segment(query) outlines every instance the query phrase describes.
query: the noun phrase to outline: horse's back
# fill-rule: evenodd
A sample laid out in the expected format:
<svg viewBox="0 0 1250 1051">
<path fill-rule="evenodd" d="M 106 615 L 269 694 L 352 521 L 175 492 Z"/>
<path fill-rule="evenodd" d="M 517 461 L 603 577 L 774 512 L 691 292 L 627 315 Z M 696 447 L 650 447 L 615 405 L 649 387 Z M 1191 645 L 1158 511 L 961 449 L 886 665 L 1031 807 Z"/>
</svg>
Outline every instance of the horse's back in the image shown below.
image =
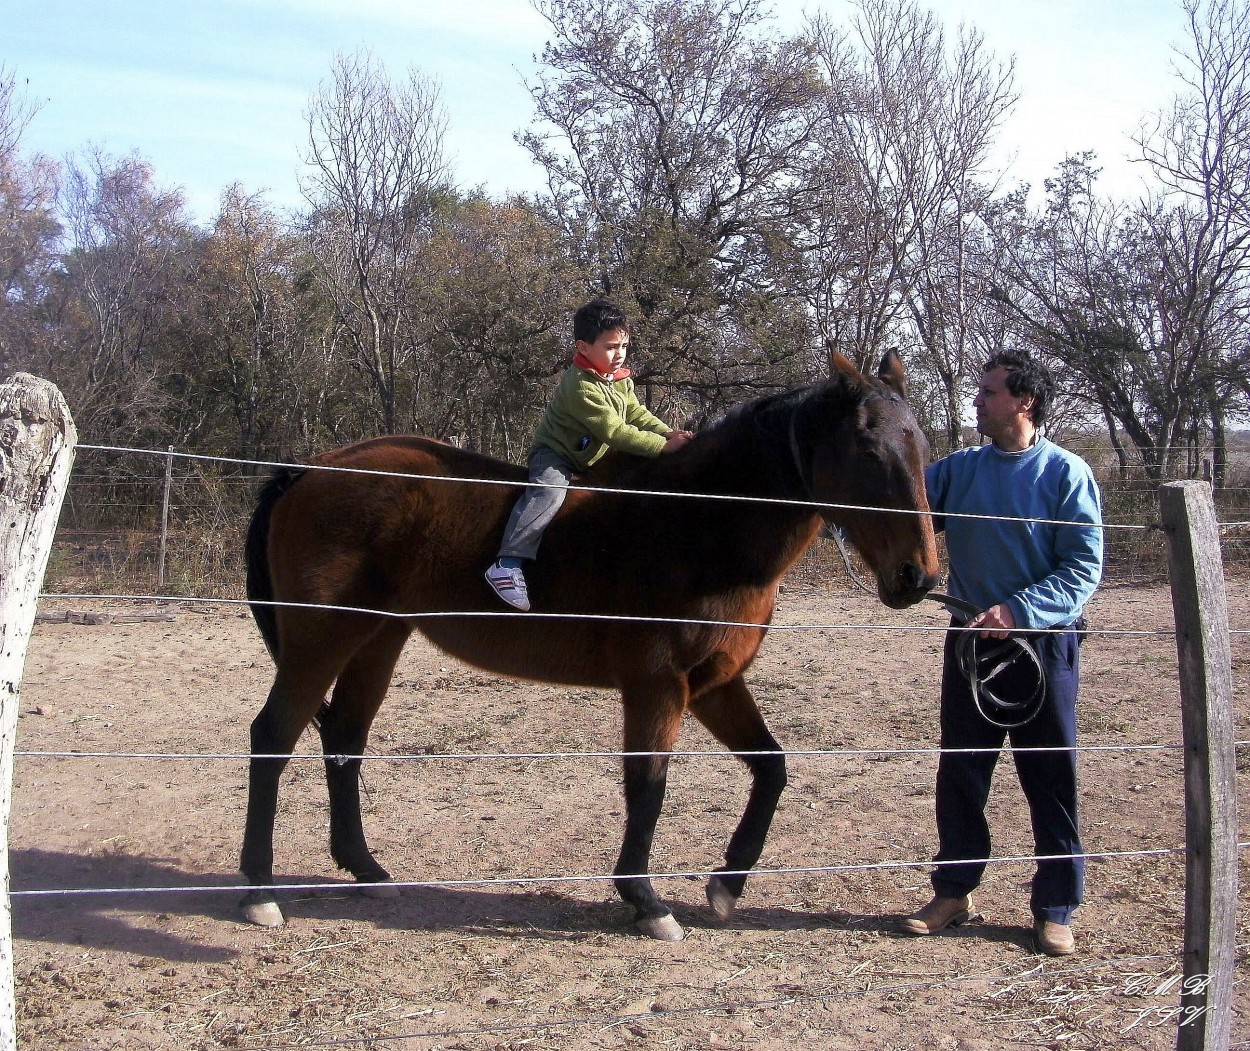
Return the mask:
<svg viewBox="0 0 1250 1051">
<path fill-rule="evenodd" d="M 463 449 L 435 439 L 414 435 L 391 435 L 367 439 L 325 452 L 312 461 L 313 467 L 336 468 L 332 473 L 347 471 L 374 472 L 380 475 L 412 476 L 407 480 L 454 477 L 524 481 L 526 476 L 525 468 L 474 451 Z"/>
<path fill-rule="evenodd" d="M 511 503 L 518 491 L 518 485 L 494 483 L 523 483 L 526 479 L 525 468 L 432 439 L 415 436 L 389 436 L 370 439 L 329 451 L 313 459 L 311 468 L 301 480 L 301 495 L 313 502 L 354 503 L 357 515 L 371 520 L 396 515 L 396 507 L 417 501 L 432 512 L 444 507 L 478 506 L 483 508 Z"/>
<path fill-rule="evenodd" d="M 364 441 L 324 453 L 284 494 L 272 511 L 268 548 L 276 596 L 289 601 L 312 602 L 388 610 L 425 609 L 440 603 L 434 592 L 480 574 L 498 546 L 504 522 L 520 488 L 526 479 L 523 468 L 432 440 L 413 436 L 391 436 Z"/>
</svg>

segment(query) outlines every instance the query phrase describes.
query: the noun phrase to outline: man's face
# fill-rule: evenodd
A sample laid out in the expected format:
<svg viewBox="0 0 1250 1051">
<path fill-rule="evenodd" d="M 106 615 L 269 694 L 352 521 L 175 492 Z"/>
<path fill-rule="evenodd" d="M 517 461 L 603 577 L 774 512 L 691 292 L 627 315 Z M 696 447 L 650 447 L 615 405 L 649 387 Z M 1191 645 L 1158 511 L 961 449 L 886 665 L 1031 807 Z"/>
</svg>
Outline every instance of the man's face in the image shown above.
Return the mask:
<svg viewBox="0 0 1250 1051">
<path fill-rule="evenodd" d="M 977 428 L 980 433 L 1001 444 L 1007 444 L 1009 439 L 1017 438 L 1033 429 L 1030 413 L 1033 403 L 1032 396 L 1018 397 L 1010 393 L 1007 384 L 1008 371 L 1004 368 L 998 367 L 982 374 L 977 394 L 973 401 L 976 412 Z"/>
<path fill-rule="evenodd" d="M 578 350 L 586 357 L 598 373 L 611 374 L 624 363 L 629 345 L 629 335 L 625 329 L 617 328 L 603 331 L 592 344 L 582 340 L 577 341 Z"/>
</svg>

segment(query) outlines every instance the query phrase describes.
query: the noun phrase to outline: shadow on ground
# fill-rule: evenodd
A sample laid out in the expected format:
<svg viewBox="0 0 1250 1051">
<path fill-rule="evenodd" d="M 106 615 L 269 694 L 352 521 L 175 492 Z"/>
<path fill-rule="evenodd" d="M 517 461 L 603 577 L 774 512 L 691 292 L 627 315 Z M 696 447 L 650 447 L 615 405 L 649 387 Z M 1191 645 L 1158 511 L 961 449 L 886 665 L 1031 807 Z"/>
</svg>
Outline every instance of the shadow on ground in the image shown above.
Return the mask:
<svg viewBox="0 0 1250 1051">
<path fill-rule="evenodd" d="M 11 854 L 14 935 L 22 939 L 136 953 L 147 957 L 215 962 L 236 958 L 239 949 L 213 943 L 189 928 L 188 920 L 206 920 L 228 925 L 231 930 L 259 930 L 241 921 L 238 873 L 190 873 L 168 859 L 118 855 L 85 857 L 27 848 Z M 374 899 L 348 881 L 326 881 L 324 887 L 276 892 L 288 923 L 348 921 L 397 930 L 450 930 L 544 940 L 575 940 L 634 933 L 631 910 L 609 890 L 604 901 L 590 902 L 549 889 L 401 886 L 398 898 Z M 748 906 L 740 909 L 727 926 L 769 930 L 846 930 L 896 934 L 896 917 L 890 915 L 800 911 L 783 907 Z M 1028 945 L 1027 930 L 975 921 L 941 936 Z M 708 909 L 674 903 L 674 916 L 690 932 L 723 928 Z M 288 874 L 280 882 L 321 883 L 317 878 Z M 90 893 L 101 888 L 137 888 L 129 892 Z M 23 891 L 56 889 L 68 893 L 27 895 Z"/>
</svg>

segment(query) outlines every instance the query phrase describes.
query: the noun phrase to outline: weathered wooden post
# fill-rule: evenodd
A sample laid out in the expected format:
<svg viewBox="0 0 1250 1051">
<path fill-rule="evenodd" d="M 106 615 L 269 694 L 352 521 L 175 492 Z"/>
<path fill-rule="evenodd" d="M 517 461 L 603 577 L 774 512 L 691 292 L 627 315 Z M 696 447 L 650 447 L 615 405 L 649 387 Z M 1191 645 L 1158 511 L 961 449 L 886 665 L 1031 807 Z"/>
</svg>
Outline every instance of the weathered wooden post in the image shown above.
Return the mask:
<svg viewBox="0 0 1250 1051">
<path fill-rule="evenodd" d="M 13 759 L 23 667 L 41 586 L 72 464 L 77 435 L 66 404 L 59 390 L 49 382 L 19 372 L 0 387 L 0 879 L 0 1051 L 16 1051 L 14 966 L 9 878 L 8 827 L 12 796 Z"/>
<path fill-rule="evenodd" d="M 158 564 L 158 590 L 163 590 L 165 581 L 165 566 L 170 494 L 172 476 L 173 446 L 169 446 L 166 459 L 162 504 Z"/>
<path fill-rule="evenodd" d="M 1166 533 L 1180 675 L 1186 811 L 1186 872 L 1184 953 L 1177 1051 L 1223 1051 L 1229 1047 L 1236 928 L 1238 827 L 1236 805 L 1231 662 L 1226 595 L 1216 515 L 1210 488 L 1204 481 L 1166 483 L 1160 490 L 1161 519 Z"/>
</svg>

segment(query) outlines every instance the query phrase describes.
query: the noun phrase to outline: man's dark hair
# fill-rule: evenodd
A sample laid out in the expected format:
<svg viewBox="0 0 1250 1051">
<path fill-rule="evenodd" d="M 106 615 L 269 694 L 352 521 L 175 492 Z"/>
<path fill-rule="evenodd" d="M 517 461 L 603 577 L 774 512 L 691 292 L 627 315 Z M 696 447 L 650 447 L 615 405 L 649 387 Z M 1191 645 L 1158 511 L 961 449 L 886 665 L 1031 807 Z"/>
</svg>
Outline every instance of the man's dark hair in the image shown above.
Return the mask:
<svg viewBox="0 0 1250 1051">
<path fill-rule="evenodd" d="M 1006 385 L 1009 392 L 1015 397 L 1031 397 L 1033 401 L 1030 416 L 1035 427 L 1040 427 L 1046 422 L 1054 396 L 1054 381 L 1047 367 L 1023 351 L 1005 350 L 993 354 L 981 368 L 984 373 L 1001 367 L 1007 372 Z"/>
<path fill-rule="evenodd" d="M 618 329 L 629 331 L 628 321 L 623 311 L 613 302 L 604 298 L 598 298 L 585 304 L 575 312 L 573 322 L 574 340 L 594 343 L 603 332 Z"/>
</svg>

